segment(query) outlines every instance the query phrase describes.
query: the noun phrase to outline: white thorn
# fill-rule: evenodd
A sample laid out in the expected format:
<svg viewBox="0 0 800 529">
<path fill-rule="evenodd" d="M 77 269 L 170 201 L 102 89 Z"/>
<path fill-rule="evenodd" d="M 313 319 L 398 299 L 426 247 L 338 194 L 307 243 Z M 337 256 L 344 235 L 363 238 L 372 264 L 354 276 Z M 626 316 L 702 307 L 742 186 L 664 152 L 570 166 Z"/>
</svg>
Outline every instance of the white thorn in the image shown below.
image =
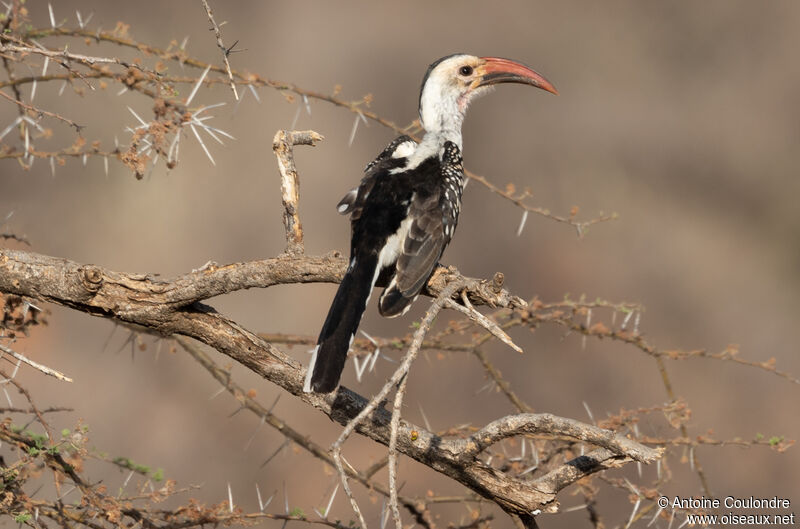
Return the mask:
<svg viewBox="0 0 800 529">
<path fill-rule="evenodd" d="M 264 506 L 258 484 L 256 483 L 255 487 L 256 487 L 257 496 L 259 507 L 260 512 L 263 512 L 264 508 Z"/>
<path fill-rule="evenodd" d="M 587 310 L 587 317 L 585 327 L 587 332 L 591 325 L 592 309 L 590 308 L 588 309 Z M 587 336 L 585 333 L 582 337 L 582 350 L 585 351 L 586 347 L 587 340 Z"/>
<path fill-rule="evenodd" d="M 418 406 L 427 430 L 432 432 L 433 430 L 423 409 L 420 402 L 419 404 L 418 402 Z"/>
<path fill-rule="evenodd" d="M 143 120 L 129 105 L 128 109 L 133 115 L 141 124 L 142 126 L 147 127 L 148 123 Z"/>
<path fill-rule="evenodd" d="M 326 519 L 328 518 L 332 505 L 332 504 L 337 492 L 338 492 L 339 485 L 338 482 L 329 500 L 325 510 L 323 518 Z"/>
<path fill-rule="evenodd" d="M 363 334 L 371 343 L 377 347 L 378 345 L 377 341 L 370 335 L 369 334 L 362 330 L 360 330 L 361 334 Z"/>
<path fill-rule="evenodd" d="M 231 487 L 229 482 L 227 485 L 229 504 L 229 511 L 232 513 L 234 509 L 234 505 L 232 496 L 232 492 Z"/>
<path fill-rule="evenodd" d="M 360 384 L 362 376 L 367 367 L 369 363 L 369 357 L 364 358 L 363 362 L 359 362 L 358 356 L 354 356 L 354 364 L 357 380 Z"/>
<path fill-rule="evenodd" d="M 596 422 L 590 409 L 588 404 L 584 401 L 583 400 L 583 405 L 590 419 L 595 426 L 596 424 Z"/>
<path fill-rule="evenodd" d="M 358 117 L 359 116 L 356 116 L 351 131 L 348 142 L 348 146 L 351 147 L 360 121 Z"/>
<path fill-rule="evenodd" d="M 307 96 L 305 95 L 303 95 L 303 99 L 307 113 L 310 117 L 311 115 L 311 107 Z"/>
<path fill-rule="evenodd" d="M 632 523 L 636 514 L 641 503 L 641 497 L 639 497 L 634 505 L 633 511 L 632 512 L 626 525 L 625 524 L 625 529 L 628 529 Z"/>
<path fill-rule="evenodd" d="M 65 80 L 64 80 L 58 92 L 58 96 L 61 96 L 63 93 L 67 85 L 67 81 Z"/>
<path fill-rule="evenodd" d="M 649 523 L 648 522 L 647 527 L 651 526 L 658 517 L 660 514 L 664 509 L 663 507 L 659 506 L 659 507 Z"/>
<path fill-rule="evenodd" d="M 521 236 L 523 230 L 528 217 L 528 210 L 524 210 L 521 219 L 519 226 L 516 233 L 517 237 Z M 465 184 L 464 188 L 465 186 L 466 188 L 466 182 Z"/>
<path fill-rule="evenodd" d="M 209 71 L 210 71 L 211 65 L 208 65 L 201 76 L 196 83 L 185 104 L 188 106 L 190 104 Z"/>
<path fill-rule="evenodd" d="M 226 390 L 227 389 L 223 386 L 217 391 L 213 394 L 209 398 L 208 400 L 212 400 L 218 396 Z"/>
<path fill-rule="evenodd" d="M 21 116 L 21 119 L 27 123 L 41 132 L 44 132 L 44 129 L 34 120 L 28 116 Z"/>
<path fill-rule="evenodd" d="M 53 156 L 52 155 L 49 159 L 51 171 L 51 176 L 54 177 L 55 177 L 55 161 Z"/>
<path fill-rule="evenodd" d="M 57 498 L 57 500 L 61 500 L 65 497 L 71 492 L 75 489 L 74 485 L 73 487 L 71 487 Z"/>
<path fill-rule="evenodd" d="M 371 357 L 371 360 L 369 364 L 369 372 L 373 372 L 377 360 L 380 355 L 380 349 L 381 348 L 377 347 Z"/>
<path fill-rule="evenodd" d="M 621 324 L 621 329 L 624 330 L 627 328 L 628 323 L 630 319 L 633 315 L 634 311 L 629 311 L 623 321 L 622 326 Z"/>
<path fill-rule="evenodd" d="M 198 109 L 194 114 L 195 117 L 204 111 L 219 107 L 224 106 L 228 103 L 226 102 L 222 102 L 214 104 L 203 106 Z M 203 118 L 206 119 L 210 119 L 208 118 Z"/>
<path fill-rule="evenodd" d="M 260 97 L 257 92 L 255 88 L 251 83 L 250 85 L 248 85 L 249 88 L 256 100 L 260 105 L 261 102 Z"/>
<path fill-rule="evenodd" d="M 121 488 L 124 490 L 130 480 L 133 476 L 135 472 L 132 469 L 124 481 Z"/>
<path fill-rule="evenodd" d="M 266 509 L 269 505 L 273 499 L 275 495 L 275 493 L 273 493 L 273 495 L 268 498 L 264 504 L 263 503 L 262 509 Z"/>
<path fill-rule="evenodd" d="M 190 123 L 190 127 L 195 136 L 200 144 L 202 148 L 214 167 L 216 164 L 213 158 L 208 150 L 199 134 L 196 129 L 194 125 Z"/>
<path fill-rule="evenodd" d="M 51 27 L 55 30 L 56 26 L 53 9 L 51 3 L 48 3 L 48 7 L 51 24 Z"/>
<path fill-rule="evenodd" d="M 106 178 L 108 178 L 109 174 L 109 170 L 108 157 L 106 156 L 103 157 L 104 163 L 104 169 Z"/>
<path fill-rule="evenodd" d="M 15 127 L 22 121 L 22 117 L 21 116 L 17 116 L 12 122 L 12 123 L 7 126 L 1 133 L 0 131 L 0 140 L 1 140 Z"/>
<path fill-rule="evenodd" d="M 297 124 L 301 111 L 301 107 L 298 105 L 295 115 L 292 121 L 292 123 L 290 127 L 290 130 L 294 130 Z"/>
</svg>

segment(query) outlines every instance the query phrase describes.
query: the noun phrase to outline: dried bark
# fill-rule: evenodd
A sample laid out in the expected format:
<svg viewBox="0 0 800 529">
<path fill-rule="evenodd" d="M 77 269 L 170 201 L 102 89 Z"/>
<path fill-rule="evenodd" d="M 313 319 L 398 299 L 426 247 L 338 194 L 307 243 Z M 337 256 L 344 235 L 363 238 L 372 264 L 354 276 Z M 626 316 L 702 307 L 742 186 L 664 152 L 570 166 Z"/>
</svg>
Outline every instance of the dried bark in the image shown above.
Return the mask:
<svg viewBox="0 0 800 529">
<path fill-rule="evenodd" d="M 346 260 L 336 253 L 323 256 L 284 256 L 256 261 L 219 266 L 213 265 L 167 280 L 143 274 L 122 273 L 91 265 L 20 250 L 0 249 L 0 292 L 19 295 L 51 302 L 95 315 L 138 326 L 147 332 L 191 337 L 230 357 L 340 423 L 347 424 L 365 407 L 367 399 L 344 387 L 329 395 L 309 394 L 302 391 L 304 367 L 276 347 L 201 302 L 215 296 L 249 288 L 264 288 L 278 284 L 340 281 L 346 266 Z M 494 501 L 508 512 L 524 516 L 536 511 L 556 512 L 556 492 L 586 475 L 632 461 L 650 462 L 660 457 L 661 451 L 648 448 L 606 430 L 547 414 L 519 414 L 494 421 L 467 439 L 445 439 L 419 426 L 400 420 L 397 451 L 458 481 L 477 493 Z M 483 463 L 477 456 L 490 445 L 502 439 L 520 434 L 544 432 L 587 442 L 601 447 L 590 453 L 576 458 L 536 480 L 523 480 L 506 474 Z M 501 288 L 502 280 L 487 281 L 465 278 L 453 269 L 440 268 L 428 282 L 426 294 L 436 297 L 449 282 L 458 281 L 468 285 L 466 290 L 471 303 L 505 307 L 524 307 L 524 302 Z M 390 439 L 390 413 L 378 408 L 356 428 L 359 433 L 387 446 Z"/>
</svg>

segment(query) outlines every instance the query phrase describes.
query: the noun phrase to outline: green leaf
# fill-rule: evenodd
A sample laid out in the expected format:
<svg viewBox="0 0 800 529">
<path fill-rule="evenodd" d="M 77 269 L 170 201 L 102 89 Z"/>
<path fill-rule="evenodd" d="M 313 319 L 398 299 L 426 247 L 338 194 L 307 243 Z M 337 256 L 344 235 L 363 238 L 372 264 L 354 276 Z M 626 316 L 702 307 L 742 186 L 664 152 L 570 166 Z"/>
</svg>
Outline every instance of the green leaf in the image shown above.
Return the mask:
<svg viewBox="0 0 800 529">
<path fill-rule="evenodd" d="M 773 447 L 779 444 L 784 440 L 784 436 L 774 436 L 769 439 L 769 445 Z"/>
</svg>

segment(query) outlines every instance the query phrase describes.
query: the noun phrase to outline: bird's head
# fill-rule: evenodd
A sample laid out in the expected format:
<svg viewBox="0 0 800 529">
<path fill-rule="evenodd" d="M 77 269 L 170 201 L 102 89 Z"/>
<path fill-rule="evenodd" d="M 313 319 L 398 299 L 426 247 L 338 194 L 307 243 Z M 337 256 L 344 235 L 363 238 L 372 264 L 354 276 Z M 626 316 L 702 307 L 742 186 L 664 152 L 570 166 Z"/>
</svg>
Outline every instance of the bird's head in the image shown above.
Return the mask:
<svg viewBox="0 0 800 529">
<path fill-rule="evenodd" d="M 441 58 L 429 66 L 422 83 L 419 104 L 420 122 L 427 132 L 439 132 L 451 129 L 460 133 L 460 127 L 469 103 L 477 97 L 489 91 L 493 85 L 501 83 L 516 83 L 527 84 L 557 94 L 555 87 L 540 74 L 520 63 L 507 59 L 492 57 L 480 57 L 464 54 L 456 54 Z"/>
</svg>

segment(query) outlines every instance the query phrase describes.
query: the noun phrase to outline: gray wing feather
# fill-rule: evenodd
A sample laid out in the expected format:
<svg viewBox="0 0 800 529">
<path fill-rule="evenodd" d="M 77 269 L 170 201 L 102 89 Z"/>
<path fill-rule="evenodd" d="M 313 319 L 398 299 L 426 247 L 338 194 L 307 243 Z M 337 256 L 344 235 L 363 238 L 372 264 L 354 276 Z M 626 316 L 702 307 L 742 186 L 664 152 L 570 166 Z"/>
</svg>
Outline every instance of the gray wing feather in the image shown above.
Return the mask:
<svg viewBox="0 0 800 529">
<path fill-rule="evenodd" d="M 396 286 L 405 297 L 415 296 L 422 288 L 438 262 L 448 241 L 445 235 L 439 192 L 423 198 L 415 195 L 410 206 L 410 215 L 413 219 L 404 243 L 402 252 L 397 262 Z"/>
</svg>

